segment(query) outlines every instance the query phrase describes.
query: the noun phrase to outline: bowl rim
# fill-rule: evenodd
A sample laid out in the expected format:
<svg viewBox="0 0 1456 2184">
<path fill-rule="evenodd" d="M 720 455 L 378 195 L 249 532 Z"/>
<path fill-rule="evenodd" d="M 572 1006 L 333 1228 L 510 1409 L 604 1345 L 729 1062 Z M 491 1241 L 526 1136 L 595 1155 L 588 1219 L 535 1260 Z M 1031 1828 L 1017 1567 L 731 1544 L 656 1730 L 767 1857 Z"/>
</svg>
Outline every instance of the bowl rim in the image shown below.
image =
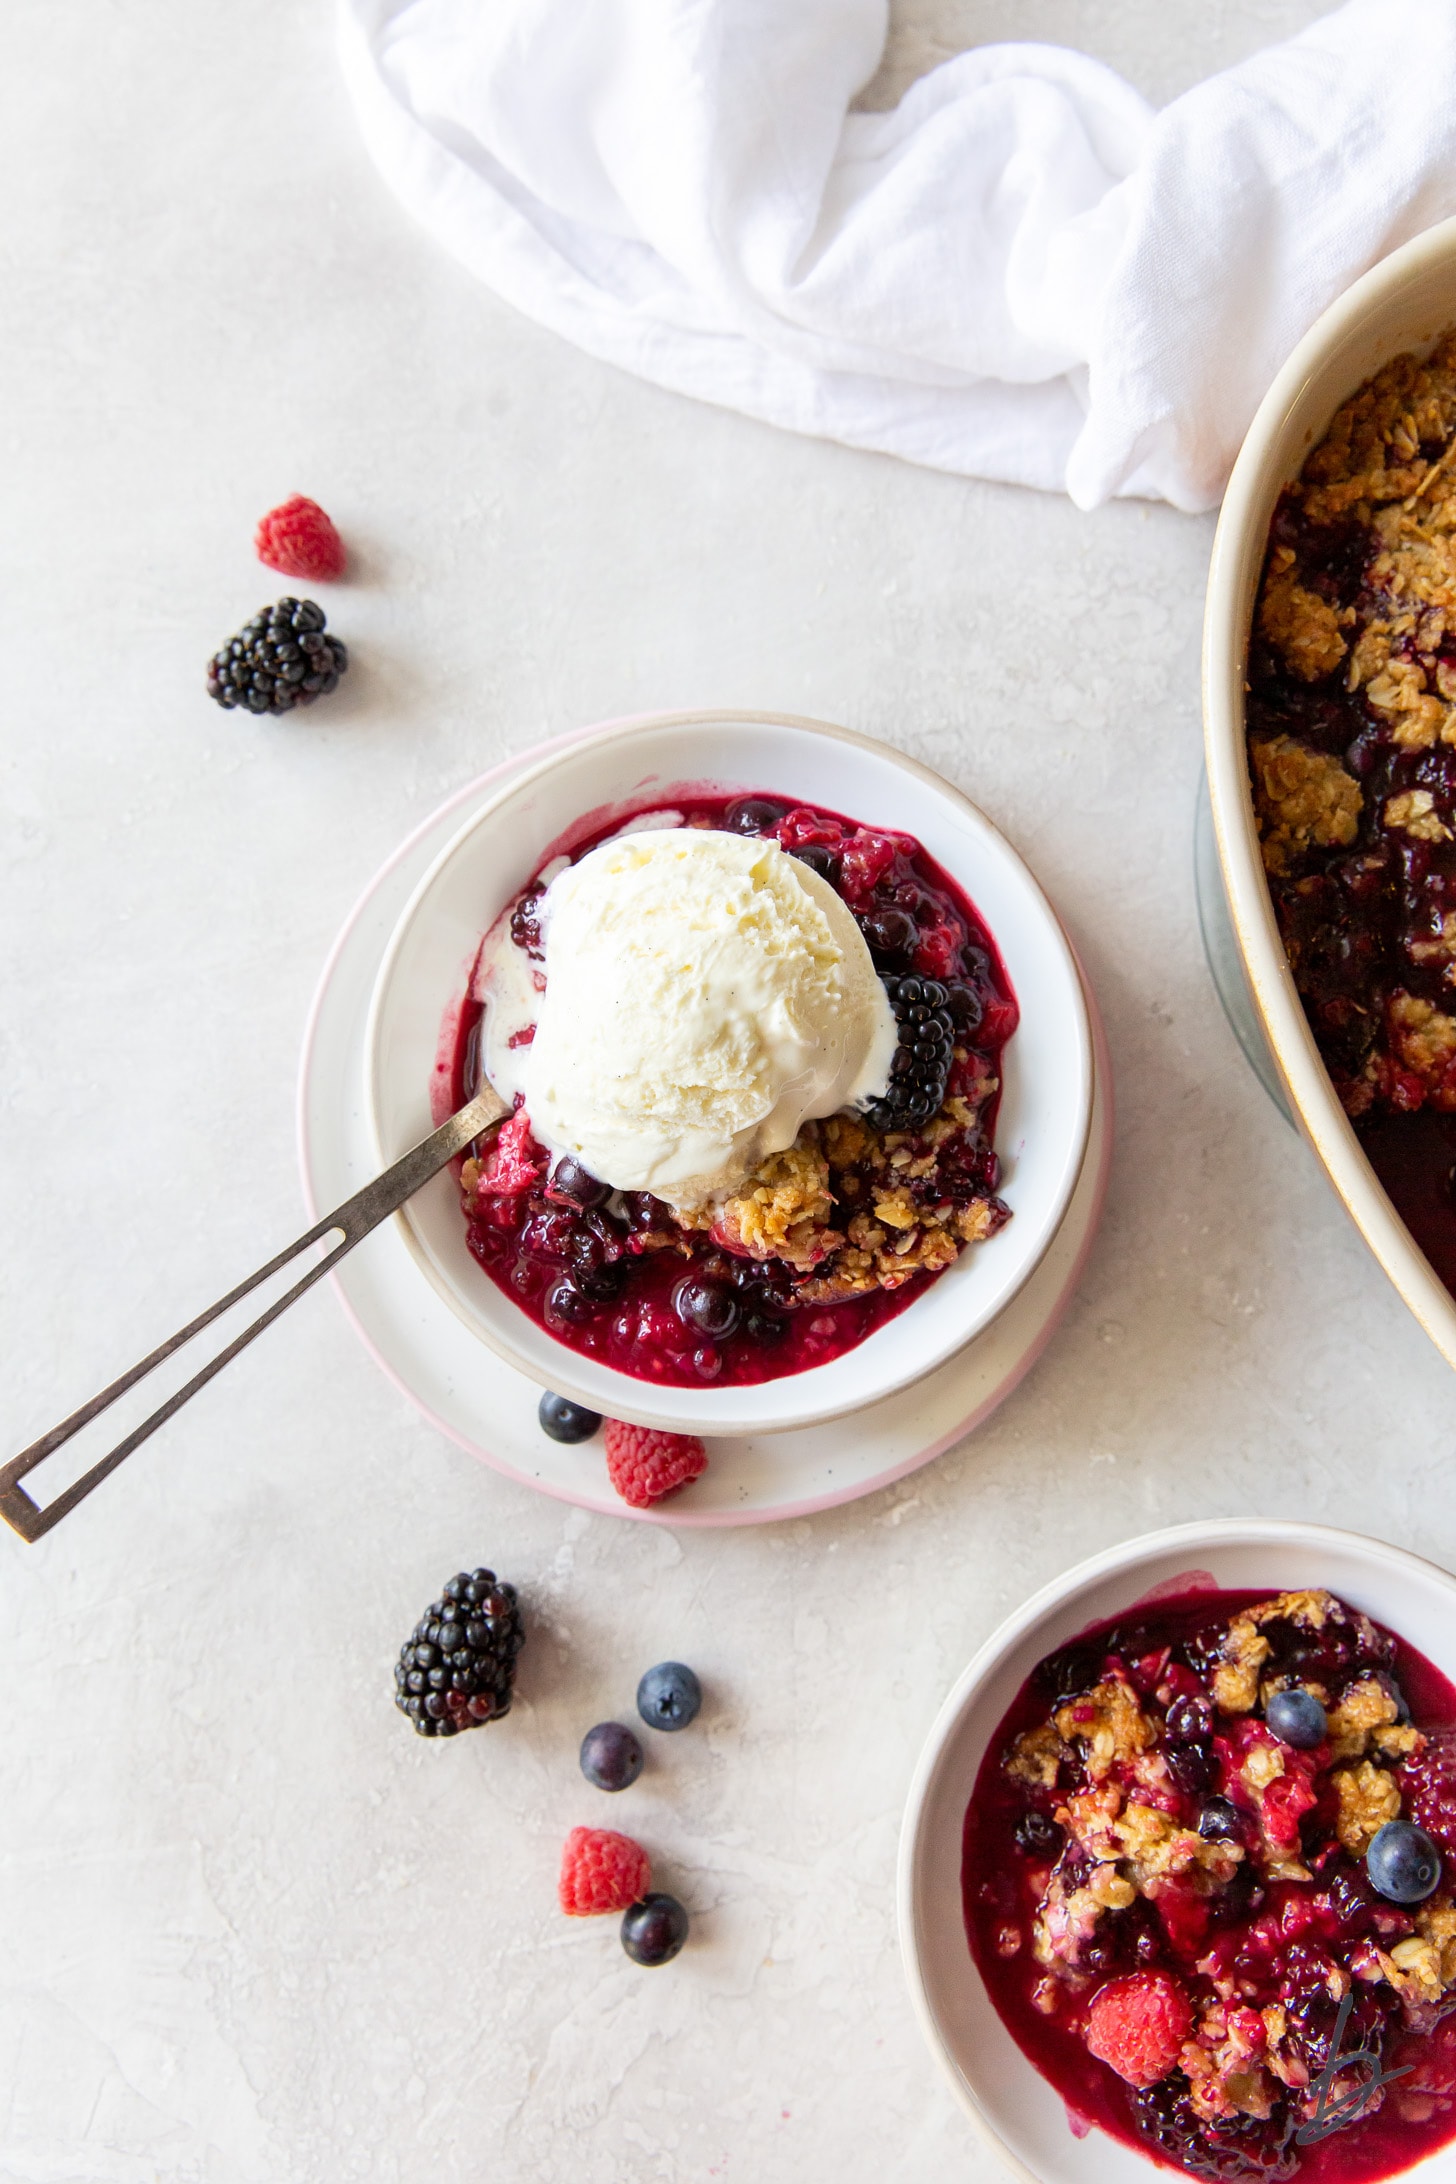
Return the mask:
<svg viewBox="0 0 1456 2184">
<path fill-rule="evenodd" d="M 1141 1534 L 1094 1553 L 1042 1585 L 992 1631 L 959 1675 L 937 1712 L 926 1735 L 907 1791 L 897 1853 L 896 1912 L 903 1968 L 914 2015 L 942 2073 L 982 2139 L 1024 2184 L 1045 2184 L 1004 2139 L 945 2036 L 933 2004 L 919 1946 L 918 1871 L 926 1808 L 946 1751 L 966 1709 L 1007 1657 L 1065 1602 L 1096 1583 L 1167 1555 L 1236 1546 L 1321 1548 L 1360 1557 L 1394 1575 L 1415 1574 L 1442 1587 L 1456 1604 L 1456 1574 L 1410 1550 L 1339 1527 L 1292 1520 L 1225 1518 L 1192 1521 Z M 1147 2157 L 1148 2173 L 1164 2174 L 1164 2167 Z M 1061 2099 L 1049 2081 L 1045 2081 L 1049 2098 Z"/>
<path fill-rule="evenodd" d="M 438 876 L 482 823 L 549 774 L 607 745 L 668 731 L 742 725 L 803 731 L 856 747 L 877 761 L 905 772 L 968 817 L 1015 866 L 1047 939 L 1064 961 L 1071 1003 L 1069 1066 L 1077 1114 L 1069 1154 L 1036 1243 L 1018 1270 L 966 1332 L 923 1358 L 884 1373 L 873 1389 L 796 1405 L 750 1421 L 715 1420 L 711 1408 L 712 1389 L 661 1389 L 612 1369 L 611 1414 L 642 1424 L 714 1436 L 715 1432 L 768 1434 L 828 1422 L 908 1389 L 985 1331 L 1030 1280 L 1061 1228 L 1089 1153 L 1096 1050 L 1080 962 L 1060 918 L 1026 859 L 976 802 L 934 769 L 880 739 L 817 718 L 774 710 L 694 707 L 608 720 L 557 744 L 472 806 L 422 876 L 397 920 L 379 965 L 365 1036 L 365 1119 L 382 1161 L 389 1157 L 379 1125 L 376 1058 L 381 1007 L 395 964 L 421 906 Z M 392 1217 L 415 1264 L 473 1334 L 517 1370 L 536 1380 L 533 1364 L 483 1316 L 467 1312 L 418 1235 L 405 1206 Z M 563 1366 L 552 1378 L 559 1391 L 596 1409 L 604 1407 L 602 1391 L 572 1384 L 574 1351 L 560 1344 Z M 793 1391 L 813 1376 L 800 1373 L 761 1383 L 764 1389 Z M 695 1400 L 692 1411 L 670 1411 L 672 1398 L 680 1393 Z M 637 1392 L 668 1399 L 644 1409 Z M 840 1360 L 818 1370 L 833 1374 Z"/>
<path fill-rule="evenodd" d="M 1330 305 L 1294 349 L 1259 406 L 1233 468 L 1216 529 L 1207 584 L 1202 661 L 1205 758 L 1218 855 L 1235 933 L 1260 1019 L 1301 1132 L 1308 1139 L 1347 1211 L 1397 1291 L 1448 1362 L 1456 1366 L 1456 1303 L 1412 1237 L 1377 1177 L 1334 1090 L 1303 1010 L 1279 933 L 1260 853 L 1245 746 L 1244 681 L 1250 620 L 1274 499 L 1291 473 L 1270 480 L 1277 444 L 1318 373 L 1335 351 L 1375 326 L 1396 297 L 1444 263 L 1453 269 L 1451 320 L 1456 323 L 1456 217 L 1428 229 L 1382 260 Z"/>
</svg>

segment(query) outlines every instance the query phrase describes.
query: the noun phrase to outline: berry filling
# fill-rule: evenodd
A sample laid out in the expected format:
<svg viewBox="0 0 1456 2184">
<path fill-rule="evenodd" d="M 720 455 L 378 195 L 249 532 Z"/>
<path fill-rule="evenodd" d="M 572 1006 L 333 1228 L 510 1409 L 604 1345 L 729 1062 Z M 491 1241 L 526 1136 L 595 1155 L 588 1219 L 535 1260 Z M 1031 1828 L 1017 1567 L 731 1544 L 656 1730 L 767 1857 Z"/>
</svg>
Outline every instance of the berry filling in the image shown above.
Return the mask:
<svg viewBox="0 0 1456 2184">
<path fill-rule="evenodd" d="M 1414 1649 L 1322 1590 L 1261 1596 L 1207 1590 L 1172 1599 L 1098 1626 L 1037 1665 L 990 1742 L 964 1822 L 962 1881 L 969 1946 L 997 2010 L 1025 2055 L 1062 2095 L 1071 2115 L 1194 2177 L 1362 2184 L 1405 2168 L 1456 2134 L 1456 1868 L 1442 1846 L 1456 1839 L 1456 1689 Z"/>
<path fill-rule="evenodd" d="M 1248 755 L 1264 861 L 1279 926 L 1308 1020 L 1335 1087 L 1387 1192 L 1438 1275 L 1456 1295 L 1456 574 L 1456 467 L 1456 334 L 1447 333 L 1427 361 L 1399 356 L 1345 404 L 1274 515 L 1250 647 L 1247 711 Z"/>
<path fill-rule="evenodd" d="M 648 1192 L 615 1192 L 569 1157 L 552 1162 L 521 1107 L 483 1155 L 464 1160 L 459 1175 L 469 1248 L 488 1276 L 561 1343 L 638 1378 L 676 1385 L 753 1384 L 828 1363 L 905 1309 L 963 1250 L 996 1234 L 1008 1219 L 994 1140 L 1003 1048 L 1015 1029 L 1018 1008 L 994 945 L 969 900 L 916 840 L 765 795 L 727 797 L 706 792 L 685 795 L 671 823 L 770 838 L 826 879 L 853 912 L 890 999 L 899 1033 L 888 1089 L 861 1114 L 850 1110 L 803 1127 L 795 1144 L 769 1158 L 723 1202 L 679 1213 Z M 473 989 L 449 1014 L 435 1105 L 461 1104 L 480 1083 L 483 1000 Z M 501 945 L 516 958 L 517 984 L 544 991 L 539 904 L 547 880 L 538 875 L 500 921 Z M 611 825 L 571 843 L 570 862 L 632 824 L 617 813 Z M 508 1044 L 528 1045 L 534 1026 L 523 1022 Z"/>
</svg>

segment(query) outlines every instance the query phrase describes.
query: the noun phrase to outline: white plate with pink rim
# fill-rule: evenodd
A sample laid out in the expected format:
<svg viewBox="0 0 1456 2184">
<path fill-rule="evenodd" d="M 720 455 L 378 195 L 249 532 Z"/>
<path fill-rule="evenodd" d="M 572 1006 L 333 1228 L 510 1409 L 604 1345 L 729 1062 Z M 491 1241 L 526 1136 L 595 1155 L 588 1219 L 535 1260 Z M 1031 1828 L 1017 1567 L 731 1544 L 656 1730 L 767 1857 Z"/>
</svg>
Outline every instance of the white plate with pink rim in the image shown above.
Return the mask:
<svg viewBox="0 0 1456 2184">
<path fill-rule="evenodd" d="M 365 1344 L 392 1380 L 453 1440 L 505 1475 L 587 1508 L 678 1525 L 740 1524 L 807 1514 L 874 1491 L 936 1457 L 975 1427 L 1007 1396 L 1039 1356 L 1074 1291 L 1100 1215 L 1110 1158 L 1111 1106 L 1106 1046 L 1090 994 L 1080 987 L 1089 1039 L 1090 1112 L 1062 1209 L 1035 1261 L 990 1325 L 909 1387 L 840 1417 L 777 1430 L 726 1431 L 706 1422 L 713 1457 L 704 1476 L 655 1511 L 626 1511 L 607 1481 L 600 1439 L 568 1448 L 543 1435 L 535 1417 L 542 1383 L 497 1354 L 421 1264 L 417 1238 L 391 1223 L 342 1263 L 332 1278 Z M 407 907 L 472 815 L 541 761 L 626 729 L 707 722 L 820 730 L 820 725 L 754 715 L 662 716 L 578 732 L 520 755 L 465 786 L 414 832 L 371 882 L 345 925 L 323 973 L 305 1037 L 299 1088 L 299 1143 L 306 1201 L 315 1214 L 346 1197 L 378 1170 L 378 1123 L 365 1089 L 372 1002 Z M 570 1382 L 571 1352 L 553 1343 L 564 1364 L 553 1383 Z M 428 1065 L 420 1074 L 420 1099 L 427 1100 Z"/>
<path fill-rule="evenodd" d="M 897 1896 L 901 1947 L 913 2006 L 923 2033 L 975 2127 L 1023 2184 L 1138 2184 L 1187 2173 L 1115 2139 L 1075 2115 L 1022 2051 L 987 1994 L 966 1939 L 962 1876 L 963 1821 L 988 1745 L 1024 1682 L 1040 1661 L 1093 1626 L 1158 1599 L 1213 1588 L 1263 1593 L 1325 1588 L 1424 1652 L 1448 1679 L 1456 1680 L 1456 1577 L 1401 1548 L 1329 1527 L 1294 1522 L 1209 1520 L 1142 1535 L 1078 1564 L 1038 1592 L 992 1634 L 953 1687 L 929 1733 L 908 1794 L 899 1848 Z M 1398 2175 L 1443 2184 L 1456 2181 L 1456 2143 L 1448 2143 Z"/>
</svg>

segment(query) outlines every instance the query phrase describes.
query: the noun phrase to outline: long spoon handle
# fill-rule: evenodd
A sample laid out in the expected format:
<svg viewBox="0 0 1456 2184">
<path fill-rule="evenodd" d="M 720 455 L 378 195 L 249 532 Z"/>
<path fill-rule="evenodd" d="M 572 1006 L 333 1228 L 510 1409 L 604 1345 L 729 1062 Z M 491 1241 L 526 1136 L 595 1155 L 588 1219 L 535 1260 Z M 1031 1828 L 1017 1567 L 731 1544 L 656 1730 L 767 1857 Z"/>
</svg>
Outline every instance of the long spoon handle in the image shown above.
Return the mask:
<svg viewBox="0 0 1456 2184">
<path fill-rule="evenodd" d="M 476 1097 L 365 1187 L 67 1418 L 0 1469 L 0 1516 L 28 1542 L 41 1538 L 257 1336 L 456 1155 L 505 1120 L 511 1110 L 487 1084 Z M 50 1504 L 40 1507 L 19 1483 L 35 1467 L 230 1308 L 313 1245 L 338 1231 L 342 1239 L 173 1395 Z"/>
</svg>

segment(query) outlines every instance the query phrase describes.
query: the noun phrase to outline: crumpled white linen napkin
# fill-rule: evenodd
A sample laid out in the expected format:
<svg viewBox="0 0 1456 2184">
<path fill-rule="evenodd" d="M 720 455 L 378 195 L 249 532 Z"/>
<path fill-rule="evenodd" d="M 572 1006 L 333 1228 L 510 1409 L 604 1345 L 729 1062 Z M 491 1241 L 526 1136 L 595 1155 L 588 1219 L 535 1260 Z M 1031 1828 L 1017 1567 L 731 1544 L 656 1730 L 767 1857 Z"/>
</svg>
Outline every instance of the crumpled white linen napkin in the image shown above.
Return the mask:
<svg viewBox="0 0 1456 2184">
<path fill-rule="evenodd" d="M 1065 491 L 1084 509 L 1121 494 L 1161 497 L 1188 511 L 1215 504 L 1257 401 L 1304 329 L 1363 269 L 1456 207 L 1456 0 L 1357 0 L 1156 111 L 1106 66 L 1059 46 L 1008 43 L 961 53 L 916 82 L 889 114 L 848 110 L 881 57 L 887 0 L 338 0 L 341 56 L 369 150 L 404 203 L 501 297 L 590 352 L 662 385 L 783 425 L 951 471 Z"/>
</svg>

